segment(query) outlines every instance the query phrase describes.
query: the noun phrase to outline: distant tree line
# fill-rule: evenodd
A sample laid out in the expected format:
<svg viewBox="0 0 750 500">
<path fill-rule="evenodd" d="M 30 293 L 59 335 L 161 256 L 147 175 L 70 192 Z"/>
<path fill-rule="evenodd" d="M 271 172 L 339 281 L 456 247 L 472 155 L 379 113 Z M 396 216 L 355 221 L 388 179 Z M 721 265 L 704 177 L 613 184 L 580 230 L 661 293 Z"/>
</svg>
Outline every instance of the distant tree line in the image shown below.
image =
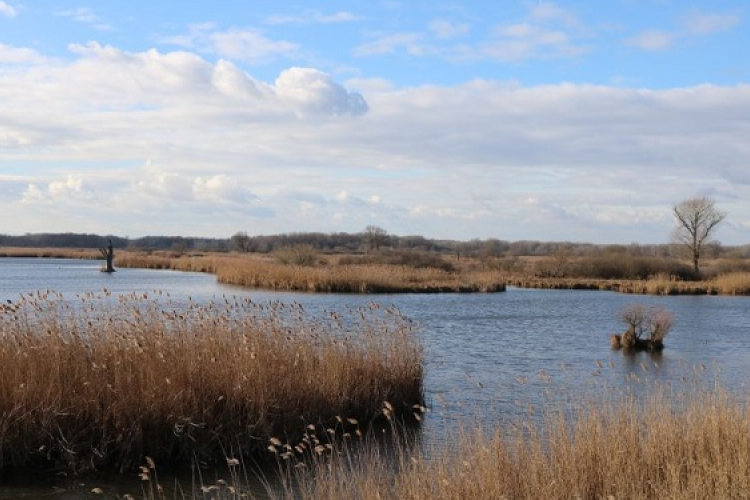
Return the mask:
<svg viewBox="0 0 750 500">
<path fill-rule="evenodd" d="M 115 248 L 135 250 L 165 250 L 181 252 L 246 252 L 269 253 L 285 248 L 307 244 L 321 253 L 366 253 L 378 250 L 418 251 L 451 254 L 459 258 L 464 257 L 487 258 L 533 256 L 558 256 L 562 259 L 570 257 L 617 256 L 672 258 L 685 256 L 684 251 L 678 243 L 660 244 L 603 244 L 537 241 L 530 240 L 510 241 L 495 239 L 474 239 L 466 241 L 431 239 L 416 235 L 397 236 L 370 225 L 365 231 L 357 233 L 332 233 L 306 232 L 251 236 L 244 232 L 238 232 L 228 238 L 212 238 L 169 236 L 150 236 L 131 238 L 108 235 L 69 233 L 43 233 L 19 235 L 0 235 L 0 246 L 14 247 L 85 248 L 103 248 L 111 240 Z M 750 245 L 726 247 L 712 241 L 703 246 L 703 255 L 709 258 L 727 257 L 750 258 Z"/>
<path fill-rule="evenodd" d="M 198 238 L 175 236 L 149 236 L 133 239 L 111 235 L 103 235 L 79 233 L 28 233 L 23 235 L 8 235 L 0 234 L 0 246 L 5 247 L 38 248 L 99 248 L 106 247 L 110 240 L 115 248 L 124 249 L 195 251 L 226 251 L 230 249 L 229 239 Z"/>
</svg>

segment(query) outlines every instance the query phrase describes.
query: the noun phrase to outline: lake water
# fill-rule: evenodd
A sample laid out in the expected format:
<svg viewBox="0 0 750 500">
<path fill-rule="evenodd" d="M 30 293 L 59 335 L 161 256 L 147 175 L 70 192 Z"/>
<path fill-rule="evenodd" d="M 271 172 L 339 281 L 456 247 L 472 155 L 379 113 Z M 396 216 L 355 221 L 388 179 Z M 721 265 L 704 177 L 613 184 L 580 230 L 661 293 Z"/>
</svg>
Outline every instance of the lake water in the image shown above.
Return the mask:
<svg viewBox="0 0 750 500">
<path fill-rule="evenodd" d="M 595 393 L 605 387 L 621 387 L 635 376 L 642 381 L 634 386 L 636 390 L 653 381 L 678 385 L 701 374 L 709 383 L 717 377 L 725 388 L 742 395 L 747 393 L 750 358 L 750 298 L 706 296 L 633 296 L 613 292 L 510 289 L 500 294 L 378 295 L 374 296 L 269 292 L 245 289 L 218 284 L 213 275 L 123 268 L 112 274 L 98 272 L 101 263 L 95 261 L 0 258 L 0 301 L 14 300 L 21 294 L 49 288 L 73 300 L 76 294 L 106 290 L 116 294 L 168 292 L 173 301 L 190 300 L 202 302 L 227 295 L 250 296 L 256 302 L 275 300 L 301 303 L 308 312 L 338 311 L 375 302 L 397 306 L 405 315 L 420 324 L 426 360 L 426 394 L 432 410 L 423 423 L 424 440 L 440 440 L 458 421 L 473 422 L 480 413 L 484 422 L 501 424 L 524 413 L 531 406 L 542 409 L 565 398 L 565 403 L 578 404 L 582 393 Z M 634 303 L 664 306 L 675 316 L 675 323 L 665 342 L 667 348 L 656 357 L 645 353 L 626 355 L 609 347 L 609 335 L 625 330 L 617 315 L 623 308 Z"/>
</svg>

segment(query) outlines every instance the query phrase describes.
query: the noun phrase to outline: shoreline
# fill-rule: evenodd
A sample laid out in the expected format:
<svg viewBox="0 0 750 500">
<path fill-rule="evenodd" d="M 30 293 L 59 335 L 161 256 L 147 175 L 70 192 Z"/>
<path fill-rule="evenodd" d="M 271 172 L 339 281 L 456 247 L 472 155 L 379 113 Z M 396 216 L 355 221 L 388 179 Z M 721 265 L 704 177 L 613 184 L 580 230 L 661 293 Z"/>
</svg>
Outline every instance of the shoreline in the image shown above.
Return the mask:
<svg viewBox="0 0 750 500">
<path fill-rule="evenodd" d="M 165 269 L 213 274 L 220 283 L 262 290 L 319 293 L 363 294 L 440 293 L 493 293 L 504 292 L 507 286 L 530 289 L 595 290 L 644 295 L 703 295 L 750 296 L 750 273 L 741 271 L 729 272 L 708 280 L 693 281 L 681 280 L 666 276 L 658 276 L 648 279 L 618 279 L 543 277 L 486 269 L 474 262 L 464 263 L 463 267 L 450 271 L 433 268 L 417 268 L 404 265 L 380 264 L 338 264 L 334 256 L 322 256 L 323 262 L 309 266 L 282 264 L 275 261 L 271 255 L 199 252 L 186 254 L 175 252 L 150 252 L 119 250 L 115 257 L 115 266 L 123 268 Z M 88 260 L 101 260 L 99 253 L 93 249 L 7 248 L 0 248 L 0 257 L 43 258 L 64 258 Z"/>
</svg>

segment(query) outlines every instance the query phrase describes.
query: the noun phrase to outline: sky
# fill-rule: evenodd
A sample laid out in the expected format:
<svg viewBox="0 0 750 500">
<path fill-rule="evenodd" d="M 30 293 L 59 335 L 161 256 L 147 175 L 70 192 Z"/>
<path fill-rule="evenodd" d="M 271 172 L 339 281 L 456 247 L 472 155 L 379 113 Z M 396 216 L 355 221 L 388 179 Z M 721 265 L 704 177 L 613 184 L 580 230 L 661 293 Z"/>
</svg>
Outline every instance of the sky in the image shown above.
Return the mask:
<svg viewBox="0 0 750 500">
<path fill-rule="evenodd" d="M 124 236 L 166 235 L 228 238 L 241 230 L 251 235 L 299 232 L 360 232 L 372 224 L 392 234 L 463 240 L 487 238 L 600 243 L 667 243 L 674 227 L 673 205 L 691 197 L 708 196 L 728 215 L 714 237 L 727 246 L 750 243 L 750 6 L 746 0 L 513 0 L 309 2 L 107 0 L 94 3 L 38 0 L 0 0 L 0 233 L 79 232 Z"/>
</svg>

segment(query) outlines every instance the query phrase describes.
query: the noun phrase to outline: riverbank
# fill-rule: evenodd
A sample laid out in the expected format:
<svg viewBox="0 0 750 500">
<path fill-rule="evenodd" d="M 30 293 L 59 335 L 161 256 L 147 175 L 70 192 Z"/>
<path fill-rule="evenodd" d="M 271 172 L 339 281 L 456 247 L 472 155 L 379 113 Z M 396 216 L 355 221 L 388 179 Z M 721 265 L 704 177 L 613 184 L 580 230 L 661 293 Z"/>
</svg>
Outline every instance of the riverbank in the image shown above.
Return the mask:
<svg viewBox="0 0 750 500">
<path fill-rule="evenodd" d="M 279 435 L 295 443 L 311 432 L 325 434 L 328 428 L 341 429 L 343 421 L 351 433 L 383 417 L 384 404 L 396 415 L 413 418 L 414 405 L 423 405 L 423 369 L 422 348 L 414 326 L 395 309 L 372 306 L 322 318 L 309 316 L 300 305 L 277 303 L 256 304 L 246 297 L 208 304 L 172 304 L 168 297 L 87 295 L 72 303 L 53 293 L 40 292 L 6 306 L 0 313 L 0 471 L 32 467 L 49 474 L 78 474 L 93 470 L 133 471 L 148 457 L 165 467 L 226 462 L 227 458 L 251 457 L 254 462 L 268 460 L 267 445 Z"/>
<path fill-rule="evenodd" d="M 505 291 L 506 286 L 546 289 L 601 290 L 632 294 L 669 295 L 750 295 L 750 272 L 730 269 L 703 280 L 685 280 L 662 272 L 645 279 L 609 279 L 578 277 L 541 277 L 536 274 L 532 265 L 522 266 L 514 265 L 509 269 L 496 265 L 488 265 L 480 260 L 469 258 L 458 259 L 437 255 L 414 254 L 399 264 L 388 264 L 388 259 L 364 258 L 360 256 L 319 255 L 308 265 L 297 265 L 282 261 L 273 255 L 249 253 L 209 253 L 149 252 L 116 250 L 115 266 L 125 268 L 166 269 L 214 274 L 220 283 L 267 290 L 330 293 L 489 293 Z M 95 259 L 101 259 L 99 251 L 90 249 L 12 248 L 0 248 L 0 257 L 29 257 Z M 538 266 L 540 259 L 529 260 Z"/>
<path fill-rule="evenodd" d="M 507 278 L 507 285 L 523 288 L 572 290 L 594 290 L 611 291 L 629 294 L 656 295 L 750 295 L 750 272 L 730 272 L 709 280 L 691 281 L 676 280 L 666 276 L 659 276 L 643 280 L 615 280 L 572 278 L 548 278 L 512 276 Z"/>
<path fill-rule="evenodd" d="M 221 283 L 268 290 L 335 293 L 368 293 L 372 294 L 397 293 L 490 293 L 505 291 L 505 278 L 496 272 L 466 267 L 446 267 L 441 259 L 433 265 L 419 266 L 404 264 L 341 262 L 337 256 L 326 256 L 324 261 L 311 265 L 294 265 L 280 262 L 272 256 L 253 254 L 228 254 L 184 255 L 178 256 L 132 252 L 119 252 L 115 263 L 121 267 L 125 267 L 206 272 L 214 274 Z"/>
</svg>

